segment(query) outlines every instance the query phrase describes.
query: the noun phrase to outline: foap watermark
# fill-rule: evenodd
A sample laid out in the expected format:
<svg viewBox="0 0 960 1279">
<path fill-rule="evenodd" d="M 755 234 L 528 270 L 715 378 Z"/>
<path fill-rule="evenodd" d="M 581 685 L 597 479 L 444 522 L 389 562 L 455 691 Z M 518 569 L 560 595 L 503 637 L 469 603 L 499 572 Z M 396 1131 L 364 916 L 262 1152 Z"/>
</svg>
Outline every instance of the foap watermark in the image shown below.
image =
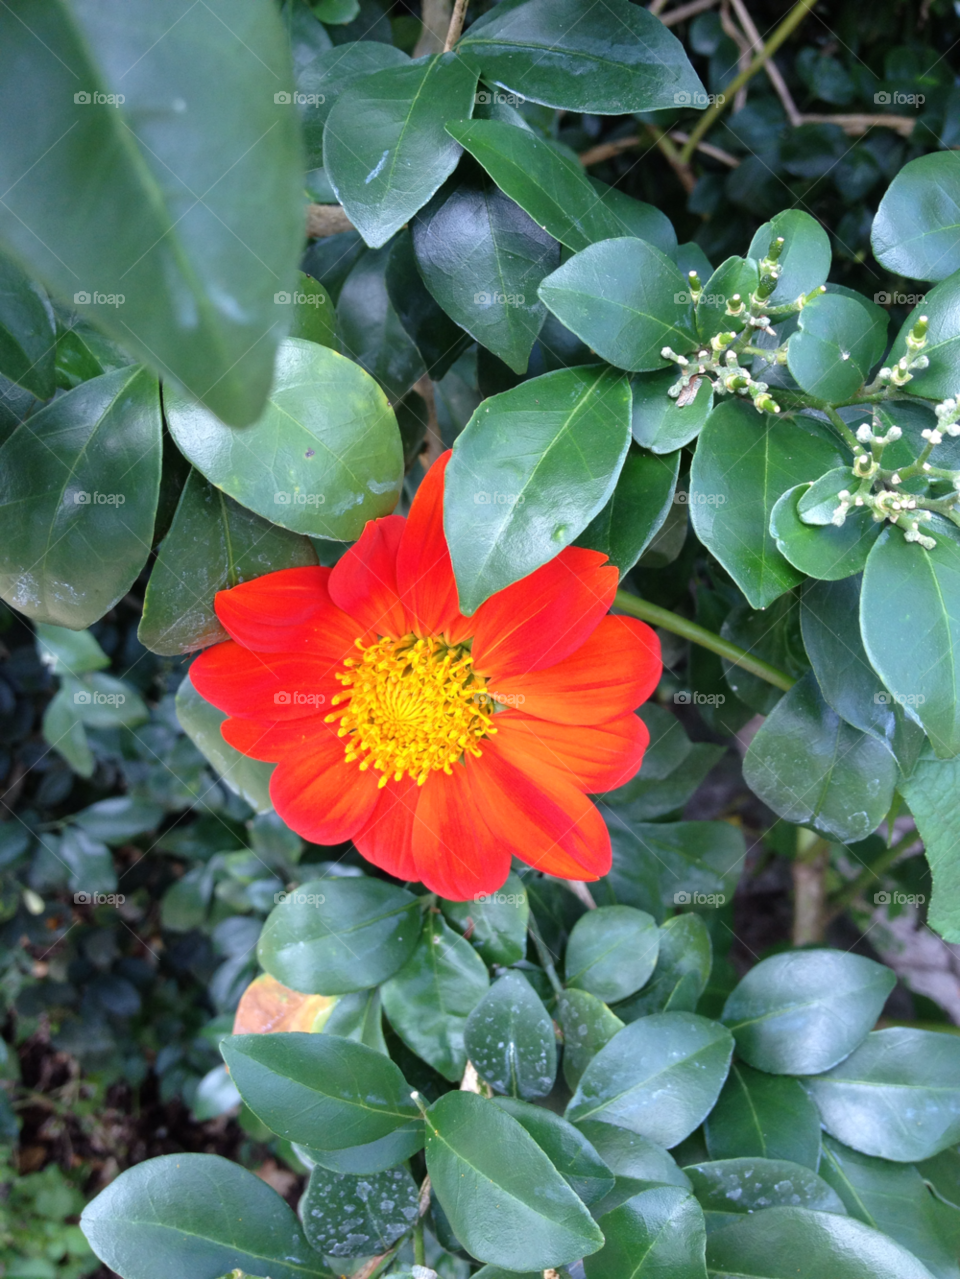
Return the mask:
<svg viewBox="0 0 960 1279">
<path fill-rule="evenodd" d="M 124 894 L 79 891 L 75 893 L 73 899 L 76 905 L 91 905 L 95 906 L 102 905 L 119 906 L 123 905 L 126 899 Z"/>
<path fill-rule="evenodd" d="M 496 892 L 492 893 L 475 895 L 472 900 L 477 904 L 498 905 L 521 906 L 525 904 L 527 900 L 526 893 L 511 893 Z"/>
<path fill-rule="evenodd" d="M 74 103 L 78 105 L 103 105 L 118 107 L 126 101 L 124 94 L 107 94 L 97 91 L 78 91 L 73 94 Z"/>
<path fill-rule="evenodd" d="M 722 94 L 709 94 L 697 91 L 676 91 L 674 95 L 674 104 L 678 106 L 686 106 L 705 107 L 711 105 L 723 105 L 726 101 L 726 96 Z"/>
<path fill-rule="evenodd" d="M 326 900 L 324 894 L 310 893 L 304 893 L 296 890 L 281 891 L 274 894 L 274 902 L 278 905 L 307 905 L 317 907 L 324 905 Z"/>
<path fill-rule="evenodd" d="M 675 905 L 687 905 L 717 907 L 724 905 L 726 901 L 726 894 L 718 893 L 707 894 L 702 892 L 681 890 L 675 893 L 673 899 Z"/>
<path fill-rule="evenodd" d="M 475 94 L 474 100 L 476 105 L 506 105 L 516 107 L 523 105 L 526 101 L 524 96 L 511 92 L 507 92 L 497 89 L 480 89 Z"/>
<path fill-rule="evenodd" d="M 281 491 L 274 494 L 274 502 L 278 505 L 309 506 L 317 506 L 325 504 L 325 495 L 321 493 L 306 493 Z"/>
<path fill-rule="evenodd" d="M 273 96 L 274 103 L 280 105 L 318 106 L 325 104 L 325 96 L 321 94 L 307 94 L 296 91 L 278 91 Z"/>
<path fill-rule="evenodd" d="M 925 704 L 926 698 L 924 694 L 908 694 L 884 692 L 874 693 L 874 703 L 880 705 L 887 705 L 896 704 L 902 706 L 919 706 Z"/>
<path fill-rule="evenodd" d="M 285 705 L 298 706 L 305 705 L 319 707 L 325 704 L 326 700 L 324 694 L 309 693 L 294 691 L 281 690 L 274 693 L 274 705 Z"/>
<path fill-rule="evenodd" d="M 482 706 L 491 701 L 498 705 L 508 707 L 519 707 L 525 703 L 525 695 L 521 694 L 495 692 L 491 690 L 484 690 L 473 695 L 473 699 L 477 704 Z"/>
<path fill-rule="evenodd" d="M 706 694 L 693 690 L 682 690 L 675 693 L 673 699 L 675 704 L 682 705 L 708 705 L 716 707 L 723 705 L 726 699 L 724 694 Z"/>
<path fill-rule="evenodd" d="M 474 494 L 474 503 L 480 505 L 503 505 L 512 506 L 524 504 L 525 498 L 523 494 L 480 491 Z"/>
<path fill-rule="evenodd" d="M 322 293 L 307 293 L 296 291 L 280 291 L 274 294 L 274 303 L 280 305 L 306 305 L 317 307 L 325 305 L 326 301 L 326 295 Z"/>
<path fill-rule="evenodd" d="M 874 901 L 876 905 L 922 905 L 927 901 L 924 894 L 907 894 L 897 891 L 892 892 L 881 891 L 874 894 Z"/>
<path fill-rule="evenodd" d="M 126 695 L 122 693 L 103 693 L 93 690 L 79 690 L 74 693 L 73 698 L 74 703 L 78 705 L 106 705 L 116 707 L 123 705 L 126 700 Z"/>
<path fill-rule="evenodd" d="M 480 291 L 474 294 L 474 304 L 486 306 L 497 304 L 511 306 L 525 306 L 525 294 Z"/>
<path fill-rule="evenodd" d="M 96 291 L 91 292 L 84 290 L 75 292 L 73 299 L 75 305 L 108 305 L 116 307 L 122 306 L 125 302 L 125 294 L 104 293 Z"/>
<path fill-rule="evenodd" d="M 91 492 L 84 490 L 75 490 L 64 497 L 64 504 L 83 505 L 98 505 L 121 506 L 125 504 L 126 499 L 123 493 L 101 493 L 97 491 Z"/>
<path fill-rule="evenodd" d="M 896 91 L 880 91 L 874 94 L 873 98 L 875 105 L 922 106 L 925 102 L 925 94 L 909 94 Z"/>
<path fill-rule="evenodd" d="M 904 305 L 913 306 L 923 304 L 928 296 L 924 293 L 913 293 L 887 292 L 883 291 L 873 295 L 873 299 L 875 303 L 882 306 L 897 305 Z"/>
<path fill-rule="evenodd" d="M 709 505 L 720 506 L 725 504 L 728 498 L 722 493 L 705 493 L 697 490 L 685 491 L 681 489 L 676 491 L 673 500 L 675 504 L 686 505 Z"/>
<path fill-rule="evenodd" d="M 681 305 L 701 303 L 708 306 L 717 305 L 726 305 L 728 300 L 725 294 L 700 293 L 696 295 L 689 291 L 682 291 L 674 294 L 674 302 Z"/>
</svg>

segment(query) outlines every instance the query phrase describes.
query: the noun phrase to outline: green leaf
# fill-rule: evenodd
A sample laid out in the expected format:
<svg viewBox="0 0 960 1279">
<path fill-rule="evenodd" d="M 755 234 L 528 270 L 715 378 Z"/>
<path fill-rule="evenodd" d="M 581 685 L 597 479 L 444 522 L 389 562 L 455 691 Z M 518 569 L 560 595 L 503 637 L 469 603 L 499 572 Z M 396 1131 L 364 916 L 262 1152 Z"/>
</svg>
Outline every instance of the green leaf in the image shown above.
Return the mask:
<svg viewBox="0 0 960 1279">
<path fill-rule="evenodd" d="M 872 550 L 864 572 L 860 612 L 863 641 L 869 660 L 897 702 L 920 720 L 938 757 L 950 757 L 960 752 L 960 700 L 958 696 L 957 650 L 960 645 L 960 544 L 944 521 L 936 521 L 927 528 L 937 541 L 932 551 L 905 541 L 902 531 L 888 525 Z"/>
<path fill-rule="evenodd" d="M 463 1032 L 466 1054 L 482 1079 L 497 1092 L 529 1100 L 549 1094 L 554 1084 L 557 1066 L 556 1040 L 551 1019 L 546 1009 L 524 976 L 518 972 L 508 972 L 497 980 L 470 1013 Z"/>
<path fill-rule="evenodd" d="M 367 1176 L 355 1176 L 332 1173 L 322 1168 L 312 1170 L 299 1210 L 307 1240 L 317 1251 L 331 1257 L 345 1258 L 384 1253 L 410 1230 L 418 1217 L 418 1189 L 409 1171 L 403 1166 Z"/>
<path fill-rule="evenodd" d="M 543 280 L 538 293 L 552 313 L 605 360 L 630 372 L 662 369 L 667 363 L 660 351 L 667 345 L 682 354 L 697 344 L 688 284 L 673 261 L 658 249 L 642 240 L 622 237 L 602 241 L 579 252 Z"/>
<path fill-rule="evenodd" d="M 629 381 L 597 365 L 549 373 L 482 402 L 457 440 L 446 474 L 445 529 L 458 586 L 461 610 L 471 615 L 485 599 L 546 563 L 577 537 L 610 497 L 629 445 L 630 415 Z"/>
<path fill-rule="evenodd" d="M 312 1148 L 344 1149 L 377 1140 L 409 1124 L 419 1113 L 410 1098 L 410 1088 L 394 1063 L 378 1051 L 339 1036 L 293 1032 L 228 1036 L 219 1045 L 234 1082 L 247 1105 L 274 1133 Z"/>
<path fill-rule="evenodd" d="M 446 313 L 428 290 L 418 268 L 411 232 L 406 230 L 399 233 L 392 242 L 385 275 L 385 281 L 391 305 L 408 335 L 417 347 L 426 366 L 426 371 L 432 380 L 439 382 L 470 344 L 470 335 L 460 328 Z"/>
<path fill-rule="evenodd" d="M 820 294 L 803 307 L 798 316 L 799 330 L 790 337 L 788 347 L 788 368 L 801 388 L 817 398 L 831 402 L 840 402 L 853 397 L 867 379 L 870 371 L 883 355 L 886 346 L 887 314 L 881 307 L 865 298 L 856 298 L 835 294 Z"/>
<path fill-rule="evenodd" d="M 618 115 L 687 103 L 704 97 L 703 88 L 677 39 L 654 17 L 626 0 L 609 0 L 585 22 L 579 0 L 505 0 L 472 24 L 456 50 L 487 79 L 522 94 L 528 100 L 571 111 Z"/>
<path fill-rule="evenodd" d="M 239 432 L 224 425 L 208 411 L 165 389 L 165 409 L 169 428 L 179 448 L 206 478 L 248 509 L 292 531 L 340 540 L 357 538 L 368 520 L 389 513 L 395 504 L 403 474 L 402 447 L 393 412 L 373 379 L 353 362 L 327 348 L 298 339 L 287 339 L 280 351 L 275 379 L 266 409 L 254 424 Z"/>
<path fill-rule="evenodd" d="M 343 352 L 356 362 L 378 382 L 392 403 L 400 399 L 425 372 L 424 359 L 393 307 L 389 295 L 386 276 L 392 249 L 385 247 L 377 251 L 364 253 L 349 272 L 340 290 L 337 309 Z"/>
<path fill-rule="evenodd" d="M 497 1105 L 518 1121 L 533 1138 L 577 1195 L 589 1206 L 597 1203 L 614 1188 L 614 1176 L 583 1133 L 559 1115 L 545 1107 L 510 1098 L 501 1097 L 495 1099 Z"/>
<path fill-rule="evenodd" d="M 746 1213 L 777 1206 L 790 1206 L 846 1216 L 845 1206 L 833 1188 L 808 1167 L 785 1160 L 750 1157 L 741 1157 L 712 1162 L 706 1162 L 685 1166 L 684 1171 L 692 1183 L 693 1191 L 702 1209 L 710 1214 L 708 1220 L 714 1228 L 735 1214 Z"/>
<path fill-rule="evenodd" d="M 243 798 L 259 813 L 272 811 L 272 802 L 269 795 L 269 782 L 275 765 L 256 761 L 242 754 L 224 741 L 220 730 L 226 715 L 201 698 L 186 675 L 176 694 L 176 712 L 178 720 L 185 733 L 230 789 Z"/>
<path fill-rule="evenodd" d="M 322 1027 L 321 1033 L 335 1034 L 364 1044 L 384 1054 L 389 1055 L 382 1029 L 382 1012 L 379 991 L 374 989 L 344 994 L 337 999 Z"/>
<path fill-rule="evenodd" d="M 795 1079 L 762 1073 L 738 1061 L 733 1064 L 717 1103 L 704 1125 L 706 1143 L 712 1160 L 726 1160 L 742 1156 L 776 1160 L 787 1160 L 816 1171 L 819 1167 L 821 1143 L 819 1113 L 800 1083 Z"/>
<path fill-rule="evenodd" d="M 943 1152 L 929 1160 L 921 1162 L 918 1167 L 926 1183 L 941 1202 L 952 1208 L 960 1210 L 960 1148 L 953 1148 Z"/>
<path fill-rule="evenodd" d="M 475 1259 L 515 1269 L 540 1270 L 566 1264 L 599 1249 L 604 1238 L 584 1206 L 537 1144 L 518 1122 L 499 1107 L 470 1092 L 453 1091 L 440 1098 L 428 1111 L 426 1159 L 432 1186 L 457 1238 Z"/>
<path fill-rule="evenodd" d="M 863 1153 L 905 1164 L 928 1158 L 960 1141 L 960 1040 L 949 1034 L 898 1027 L 872 1032 L 852 1055 L 826 1074 L 808 1080 L 806 1085 L 821 1113 L 824 1128 L 835 1138 Z"/>
<path fill-rule="evenodd" d="M 584 1268 L 588 1279 L 659 1279 L 662 1275 L 675 1279 L 704 1279 L 706 1234 L 703 1213 L 694 1197 L 677 1186 L 658 1186 L 641 1192 L 601 1218 L 606 1241 L 604 1248 L 586 1260 Z"/>
<path fill-rule="evenodd" d="M 316 552 L 307 538 L 294 534 L 258 516 L 209 484 L 196 469 L 190 471 L 169 530 L 161 545 L 147 587 L 138 638 L 150 651 L 169 656 L 192 651 L 229 638 L 214 612 L 213 601 L 216 592 L 284 568 L 316 565 Z"/>
<path fill-rule="evenodd" d="M 515 873 L 511 872 L 501 890 L 467 902 L 457 902 L 441 899 L 439 904 L 446 918 L 463 933 L 485 961 L 490 964 L 510 965 L 525 957 L 527 946 L 526 940 L 529 917 L 529 903 L 523 883 Z"/>
<path fill-rule="evenodd" d="M 875 257 L 891 274 L 919 280 L 940 281 L 960 267 L 957 233 L 960 228 L 960 158 L 953 151 L 943 151 L 915 158 L 901 168 L 883 196 L 873 222 L 871 242 Z"/>
<path fill-rule="evenodd" d="M 691 470 L 690 499 L 691 520 L 698 537 L 729 572 L 753 608 L 763 608 L 804 578 L 778 550 L 769 526 L 772 509 L 780 496 L 788 489 L 815 478 L 844 461 L 837 447 L 806 431 L 798 421 L 779 421 L 757 413 L 752 407 L 731 401 L 719 405 L 708 417 L 699 438 Z"/>
<path fill-rule="evenodd" d="M 689 1192 L 690 1180 L 664 1148 L 626 1128 L 594 1120 L 579 1121 L 577 1127 L 588 1139 L 617 1179 L 635 1183 L 678 1185 Z"/>
<path fill-rule="evenodd" d="M 295 100 L 300 115 L 308 168 L 320 167 L 323 162 L 323 131 L 326 120 L 339 96 L 351 81 L 368 73 L 392 66 L 407 65 L 409 60 L 406 54 L 391 45 L 371 39 L 343 44 L 321 51 L 301 65 L 297 63 L 295 50 L 295 77 L 298 96 Z"/>
<path fill-rule="evenodd" d="M 406 963 L 382 988 L 383 1007 L 392 1027 L 409 1048 L 447 1079 L 458 1082 L 467 1062 L 464 1034 L 468 1018 L 488 990 L 489 982 L 486 966 L 467 941 L 453 932 L 438 915 L 427 914 L 419 941 Z"/>
<path fill-rule="evenodd" d="M 156 380 L 146 371 L 133 366 L 94 379 L 54 400 L 17 428 L 0 449 L 0 597 L 34 620 L 80 630 L 102 617 L 132 586 L 149 555 L 160 483 L 162 421 Z"/>
<path fill-rule="evenodd" d="M 748 972 L 727 1000 L 722 1019 L 736 1038 L 738 1055 L 755 1068 L 774 1074 L 816 1075 L 844 1060 L 868 1036 L 897 980 L 892 970 L 854 953 L 824 949 L 780 954 L 763 960 Z"/>
<path fill-rule="evenodd" d="M 289 304 L 292 309 L 291 336 L 333 348 L 338 346 L 336 326 L 336 313 L 332 299 L 312 277 L 300 271 L 295 289 L 288 293 L 277 293 L 275 300 L 286 298 L 287 302 L 277 301 L 281 305 Z"/>
<path fill-rule="evenodd" d="M 643 987 L 656 967 L 659 948 L 659 932 L 655 920 L 647 913 L 629 906 L 606 906 L 588 912 L 579 919 L 570 936 L 565 956 L 566 986 L 588 991 L 608 1003 L 625 998 Z"/>
<path fill-rule="evenodd" d="M 677 397 L 671 398 L 667 393 L 677 380 L 675 369 L 638 376 L 631 379 L 633 394 L 633 412 L 632 429 L 635 442 L 659 454 L 668 454 L 691 442 L 699 434 L 713 406 L 713 393 L 710 378 L 701 379 L 689 404 L 680 405 Z"/>
<path fill-rule="evenodd" d="M 957 853 L 958 839 L 957 796 L 960 791 L 960 759 L 941 761 L 927 756 L 920 759 L 910 776 L 901 779 L 899 787 L 915 819 L 933 879 L 933 889 L 928 912 L 928 924 L 949 942 L 960 943 L 960 857 Z"/>
<path fill-rule="evenodd" d="M 686 913 L 667 920 L 659 931 L 659 950 L 656 967 L 650 980 L 640 992 L 617 1006 L 616 1011 L 626 1022 L 656 1012 L 693 1012 L 710 976 L 712 964 L 712 949 L 709 932 L 701 917 L 694 913 Z"/>
<path fill-rule="evenodd" d="M 413 241 L 419 270 L 428 289 L 444 312 L 482 345 L 520 374 L 526 371 L 530 354 L 547 312 L 537 293 L 541 280 L 559 264 L 559 245 L 548 233 L 493 184 L 468 173 L 450 188 L 444 188 L 413 222 Z"/>
<path fill-rule="evenodd" d="M 920 317 L 927 317 L 929 321 L 923 355 L 928 361 L 928 367 L 913 372 L 909 385 L 910 393 L 933 400 L 941 400 L 955 395 L 960 364 L 960 270 L 956 270 L 926 294 L 922 302 L 915 306 L 904 322 L 887 357 L 886 363 L 891 366 L 907 353 L 906 338 Z"/>
<path fill-rule="evenodd" d="M 80 676 L 87 672 L 99 670 L 110 665 L 110 659 L 89 631 L 78 631 L 37 622 L 34 628 L 41 662 L 50 667 L 52 673 L 60 676 L 67 675 Z"/>
<path fill-rule="evenodd" d="M 679 451 L 663 456 L 647 452 L 631 444 L 612 495 L 606 504 L 577 538 L 577 545 L 601 551 L 618 569 L 622 578 L 636 563 L 663 525 L 670 511 L 674 497 L 681 455 Z"/>
<path fill-rule="evenodd" d="M 748 250 L 747 257 L 759 260 L 766 256 L 772 243 L 780 236 L 785 241 L 778 263 L 779 274 L 776 286 L 767 301 L 771 307 L 795 302 L 800 296 L 810 293 L 826 281 L 831 263 L 831 251 L 829 238 L 825 230 L 808 212 L 789 208 L 762 225 L 755 234 Z"/>
<path fill-rule="evenodd" d="M 840 528 L 833 524 L 815 525 L 803 521 L 800 505 L 813 486 L 805 483 L 786 491 L 778 500 L 771 511 L 770 529 L 780 553 L 799 571 L 817 579 L 833 581 L 849 577 L 862 571 L 870 551 L 882 529 L 866 507 L 851 510 Z"/>
<path fill-rule="evenodd" d="M 20 119 L 31 102 L 30 127 L 8 129 L 0 155 L 0 187 L 8 193 L 0 218 L 0 239 L 59 300 L 84 305 L 98 325 L 170 383 L 175 381 L 231 425 L 246 425 L 260 414 L 269 388 L 282 321 L 272 297 L 293 279 L 303 235 L 299 144 L 294 112 L 274 98 L 291 77 L 287 42 L 274 8 L 254 0 L 219 0 L 187 10 L 169 0 L 132 0 L 117 14 L 71 1 L 23 21 L 9 8 L 0 19 L 4 119 Z M 269 199 L 250 199 L 251 190 L 271 193 Z M 58 199 L 67 182 L 71 198 Z"/>
<path fill-rule="evenodd" d="M 139 835 L 156 830 L 163 820 L 164 810 L 161 805 L 129 795 L 120 795 L 101 800 L 76 813 L 71 820 L 91 836 L 112 845 L 124 844 L 134 839 Z"/>
<path fill-rule="evenodd" d="M 707 1271 L 711 1279 L 797 1279 L 798 1274 L 811 1279 L 828 1276 L 832 1279 L 931 1279 L 925 1266 L 893 1240 L 850 1218 L 796 1207 L 772 1207 L 745 1217 L 707 1237 Z"/>
<path fill-rule="evenodd" d="M 88 742 L 84 728 L 71 695 L 62 689 L 56 693 L 45 709 L 42 722 L 42 734 L 44 741 L 61 755 L 78 775 L 88 778 L 93 775 L 96 765 L 96 761 Z"/>
<path fill-rule="evenodd" d="M 402 888 L 368 877 L 327 878 L 301 884 L 295 894 L 289 894 L 267 917 L 258 945 L 258 958 L 262 966 L 281 983 L 304 993 L 334 995 L 370 988 L 388 979 L 406 963 L 416 948 L 421 927 L 417 899 Z"/>
<path fill-rule="evenodd" d="M 55 392 L 56 324 L 52 308 L 42 290 L 10 259 L 0 255 L 0 373 L 41 399 L 49 399 Z"/>
<path fill-rule="evenodd" d="M 678 252 L 676 232 L 668 217 L 655 206 L 633 198 L 618 188 L 609 186 L 595 178 L 590 177 L 591 186 L 617 227 L 613 235 L 628 235 L 645 241 L 660 249 L 670 257 L 674 257 Z"/>
<path fill-rule="evenodd" d="M 590 1062 L 567 1109 L 565 1117 L 576 1123 L 591 1119 L 623 1127 L 668 1148 L 679 1143 L 697 1127 L 713 1107 L 728 1071 L 734 1043 L 728 1031 L 717 1023 L 689 1013 L 652 1014 L 624 1027 Z"/>
<path fill-rule="evenodd" d="M 698 334 L 703 342 L 707 342 L 714 336 L 723 332 L 738 332 L 742 330 L 748 311 L 747 304 L 743 308 L 743 313 L 739 316 L 727 315 L 727 304 L 736 294 L 745 305 L 752 294 L 756 292 L 759 282 L 759 273 L 756 259 L 733 256 L 726 259 L 709 277 L 696 304 L 696 319 Z"/>
<path fill-rule="evenodd" d="M 318 1166 L 333 1172 L 349 1175 L 371 1175 L 393 1168 L 407 1160 L 422 1149 L 425 1141 L 423 1124 L 419 1118 L 377 1140 L 368 1143 L 339 1150 L 323 1150 L 294 1144 L 298 1157 L 309 1167 Z"/>
<path fill-rule="evenodd" d="M 324 167 L 348 216 L 371 247 L 382 247 L 430 198 L 456 166 L 461 149 L 443 128 L 449 120 L 468 119 L 472 113 L 477 77 L 464 60 L 454 54 L 445 54 L 369 73 L 345 86 L 326 119 L 323 138 Z"/>
<path fill-rule="evenodd" d="M 235 1268 L 268 1274 L 274 1279 L 331 1279 L 319 1255 L 310 1248 L 291 1209 L 267 1183 L 236 1163 L 210 1154 L 172 1154 L 144 1161 L 124 1171 L 84 1209 L 80 1225 L 97 1256 L 123 1279 L 167 1279 L 172 1274 L 218 1275 Z"/>
<path fill-rule="evenodd" d="M 721 637 L 738 645 L 753 656 L 761 658 L 791 676 L 797 677 L 806 673 L 810 666 L 803 649 L 799 603 L 795 592 L 780 596 L 769 608 L 755 610 L 745 603 L 736 604 L 726 615 L 720 627 Z M 762 715 L 769 714 L 783 695 L 783 691 L 725 659 L 721 659 L 724 680 L 743 703 Z"/>
<path fill-rule="evenodd" d="M 625 1024 L 599 999 L 585 991 L 565 990 L 557 997 L 556 1016 L 564 1037 L 563 1072 L 566 1083 L 571 1090 L 575 1089 L 588 1063 L 596 1054 Z"/>
<path fill-rule="evenodd" d="M 920 1259 L 937 1279 L 956 1279 L 960 1271 L 956 1261 L 938 1237 L 936 1215 L 939 1206 L 930 1194 L 920 1173 L 915 1167 L 872 1158 L 854 1151 L 829 1137 L 824 1137 L 821 1175 L 836 1191 L 851 1216 L 890 1236 Z"/>
</svg>

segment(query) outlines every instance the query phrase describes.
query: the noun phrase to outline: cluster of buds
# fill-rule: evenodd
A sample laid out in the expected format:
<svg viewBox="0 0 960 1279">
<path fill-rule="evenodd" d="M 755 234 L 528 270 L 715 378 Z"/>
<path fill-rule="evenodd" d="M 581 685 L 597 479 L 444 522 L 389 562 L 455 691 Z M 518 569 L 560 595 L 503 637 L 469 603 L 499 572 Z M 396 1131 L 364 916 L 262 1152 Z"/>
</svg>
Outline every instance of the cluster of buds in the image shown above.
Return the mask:
<svg viewBox="0 0 960 1279">
<path fill-rule="evenodd" d="M 839 504 L 832 516 L 832 523 L 839 527 L 843 525 L 850 508 L 870 507 L 874 521 L 889 520 L 903 529 L 906 542 L 915 542 L 929 550 L 935 547 L 936 541 L 919 530 L 920 521 L 927 522 L 931 519 L 931 511 L 918 508 L 918 499 L 912 495 L 891 489 L 883 489 L 876 493 L 860 491 L 852 493 L 848 490 L 841 490 L 838 494 Z"/>
<path fill-rule="evenodd" d="M 901 428 L 892 424 L 885 435 L 876 434 L 878 424 L 875 419 L 873 424 L 862 423 L 856 431 L 856 437 L 861 444 L 882 449 L 888 444 L 896 441 L 903 437 Z"/>
<path fill-rule="evenodd" d="M 713 336 L 709 348 L 703 348 L 691 357 L 680 356 L 669 347 L 662 348 L 661 356 L 680 365 L 681 375 L 677 382 L 669 388 L 668 395 L 683 404 L 689 401 L 684 393 L 694 381 L 708 375 L 712 376 L 714 391 L 719 394 L 736 394 L 751 398 L 758 412 L 780 413 L 780 407 L 769 394 L 767 383 L 754 380 L 749 371 L 740 365 L 736 352 L 728 349 L 738 336 L 730 331 Z"/>
<path fill-rule="evenodd" d="M 938 424 L 937 428 L 938 432 L 954 436 L 960 435 L 960 393 L 955 397 L 947 399 L 935 406 L 935 412 Z"/>
<path fill-rule="evenodd" d="M 929 364 L 929 358 L 921 353 L 927 342 L 928 317 L 921 315 L 906 338 L 907 354 L 900 358 L 894 366 L 881 368 L 877 378 L 878 383 L 900 387 L 912 380 L 913 373 L 927 368 Z"/>
</svg>

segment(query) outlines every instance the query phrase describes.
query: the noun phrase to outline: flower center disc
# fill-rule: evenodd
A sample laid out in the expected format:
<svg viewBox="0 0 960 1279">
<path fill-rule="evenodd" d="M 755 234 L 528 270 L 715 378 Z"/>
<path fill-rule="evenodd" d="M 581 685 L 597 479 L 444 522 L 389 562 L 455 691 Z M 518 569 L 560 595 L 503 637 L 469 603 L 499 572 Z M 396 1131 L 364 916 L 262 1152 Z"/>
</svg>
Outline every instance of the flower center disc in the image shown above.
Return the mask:
<svg viewBox="0 0 960 1279">
<path fill-rule="evenodd" d="M 373 767 L 384 774 L 377 783 L 382 788 L 392 775 L 399 782 L 405 773 L 422 785 L 432 770 L 452 771 L 452 767 L 465 753 L 480 756 L 479 740 L 497 730 L 492 727 L 493 703 L 486 691 L 486 680 L 473 672 L 471 652 L 463 646 L 450 646 L 438 637 L 418 637 L 411 634 L 400 639 L 382 638 L 369 645 L 354 641 L 361 656 L 343 660 L 345 669 L 334 677 L 344 685 L 344 691 L 332 699 L 332 705 L 347 703 L 344 708 L 326 716 L 327 723 L 340 718 L 338 736 L 345 737 L 345 757 L 348 762 L 358 760 L 361 771 Z"/>
</svg>

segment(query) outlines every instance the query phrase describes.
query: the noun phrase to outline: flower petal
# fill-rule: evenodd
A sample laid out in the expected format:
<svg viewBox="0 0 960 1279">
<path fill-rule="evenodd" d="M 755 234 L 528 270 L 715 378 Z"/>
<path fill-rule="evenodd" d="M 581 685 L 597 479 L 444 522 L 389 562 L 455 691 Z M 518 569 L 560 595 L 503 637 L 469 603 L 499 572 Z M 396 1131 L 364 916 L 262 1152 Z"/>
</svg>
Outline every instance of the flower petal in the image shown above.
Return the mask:
<svg viewBox="0 0 960 1279">
<path fill-rule="evenodd" d="M 356 762 L 347 763 L 344 756 L 344 741 L 336 736 L 336 727 L 318 720 L 302 727 L 299 744 L 295 742 L 292 724 L 290 738 L 271 778 L 270 793 L 277 813 L 290 827 L 304 838 L 319 844 L 336 844 L 351 838 L 366 825 L 378 801 L 377 774 L 370 770 L 362 772 Z"/>
<path fill-rule="evenodd" d="M 652 628 L 635 619 L 611 615 L 602 619 L 588 639 L 575 651 L 548 669 L 531 668 L 529 673 L 518 673 L 490 681 L 490 692 L 529 715 L 564 724 L 595 724 L 618 718 L 642 704 L 655 689 L 662 671 L 659 640 Z"/>
<path fill-rule="evenodd" d="M 649 731 L 638 715 L 631 713 L 596 726 L 556 724 L 512 710 L 496 716 L 497 746 L 505 758 L 534 777 L 539 764 L 545 764 L 562 773 L 570 783 L 586 793 L 602 793 L 625 784 L 637 773 L 649 740 Z"/>
<path fill-rule="evenodd" d="M 541 568 L 489 598 L 477 611 L 472 619 L 474 663 L 478 670 L 500 678 L 553 666 L 581 646 L 610 607 L 617 589 L 618 573 L 600 552 L 569 546 Z"/>
<path fill-rule="evenodd" d="M 286 721 L 281 723 L 235 717 L 226 719 L 221 726 L 221 733 L 226 743 L 246 756 L 266 762 L 276 762 L 303 742 L 305 734 L 309 735 L 312 726 L 304 721 Z"/>
<path fill-rule="evenodd" d="M 457 765 L 449 776 L 440 771 L 432 772 L 422 787 L 413 826 L 412 845 L 419 880 L 429 889 L 450 900 L 467 900 L 477 895 L 495 891 L 505 882 L 510 868 L 510 848 L 491 837 L 480 810 L 476 806 L 470 784 L 470 767 Z"/>
<path fill-rule="evenodd" d="M 214 603 L 217 616 L 231 637 L 245 647 L 265 652 L 295 652 L 310 647 L 318 625 L 330 625 L 331 613 L 339 614 L 329 597 L 327 585 L 331 570 L 323 567 L 303 567 L 280 570 L 217 593 Z"/>
<path fill-rule="evenodd" d="M 329 580 L 329 596 L 339 608 L 360 622 L 362 630 L 399 638 L 410 631 L 410 623 L 398 596 L 396 565 L 398 550 L 406 522 L 401 516 L 392 515 L 368 522 L 357 542 L 347 550 L 332 570 Z"/>
<path fill-rule="evenodd" d="M 190 679 L 200 696 L 229 715 L 280 721 L 314 716 L 329 710 L 331 699 L 342 687 L 333 677 L 333 666 L 328 659 L 309 653 L 256 653 L 230 640 L 207 649 L 196 658 L 190 668 Z"/>
<path fill-rule="evenodd" d="M 472 635 L 472 623 L 460 614 L 457 591 L 443 526 L 444 473 L 450 456 L 449 450 L 433 464 L 422 481 L 412 504 L 397 554 L 397 584 L 402 600 L 418 634 L 445 634 L 453 643 Z"/>
<path fill-rule="evenodd" d="M 378 802 L 366 826 L 353 837 L 355 845 L 364 858 L 397 878 L 404 880 L 418 880 L 419 876 L 412 850 L 412 830 L 420 792 L 415 779 L 405 776 L 398 782 L 391 778 L 379 793 Z"/>
</svg>

